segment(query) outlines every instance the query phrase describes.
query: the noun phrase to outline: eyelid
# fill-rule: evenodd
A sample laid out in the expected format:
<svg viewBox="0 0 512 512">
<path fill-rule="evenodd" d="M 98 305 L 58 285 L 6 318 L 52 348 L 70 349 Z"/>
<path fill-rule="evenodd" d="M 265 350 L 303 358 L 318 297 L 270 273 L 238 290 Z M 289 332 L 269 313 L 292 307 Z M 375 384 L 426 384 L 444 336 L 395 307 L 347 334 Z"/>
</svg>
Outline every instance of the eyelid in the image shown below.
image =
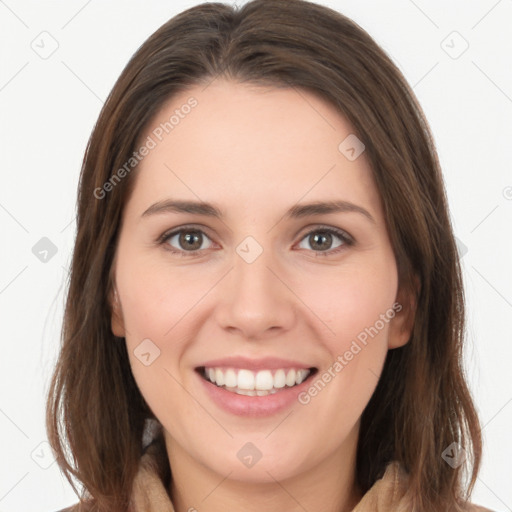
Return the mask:
<svg viewBox="0 0 512 512">
<path fill-rule="evenodd" d="M 209 227 L 202 225 L 192 224 L 190 225 L 183 225 L 167 230 L 158 237 L 156 241 L 158 242 L 162 242 L 167 239 L 183 231 L 197 231 L 202 233 L 206 235 L 211 239 L 212 238 L 208 235 Z"/>
<path fill-rule="evenodd" d="M 305 231 L 301 236 L 300 240 L 303 240 L 305 236 L 317 231 L 325 231 L 330 232 L 339 236 L 343 236 L 349 240 L 353 243 L 355 243 L 355 238 L 351 235 L 345 230 L 341 228 L 335 227 L 330 225 L 314 224 L 303 227 Z M 300 233 L 302 232 L 302 228 L 299 232 Z"/>
</svg>

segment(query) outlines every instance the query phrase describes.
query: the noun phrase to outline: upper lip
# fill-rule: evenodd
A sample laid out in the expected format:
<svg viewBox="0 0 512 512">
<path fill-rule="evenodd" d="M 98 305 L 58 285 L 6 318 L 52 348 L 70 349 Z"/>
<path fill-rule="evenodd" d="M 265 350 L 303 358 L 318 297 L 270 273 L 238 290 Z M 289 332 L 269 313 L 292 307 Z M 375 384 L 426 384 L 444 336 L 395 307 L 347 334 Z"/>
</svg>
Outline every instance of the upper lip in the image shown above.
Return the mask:
<svg viewBox="0 0 512 512">
<path fill-rule="evenodd" d="M 303 369 L 313 368 L 312 365 L 295 360 L 272 357 L 257 358 L 258 359 L 240 356 L 236 357 L 230 357 L 206 361 L 198 367 L 205 367 L 209 368 L 214 367 L 227 367 L 252 370 L 253 371 L 268 369 L 293 368 Z"/>
</svg>

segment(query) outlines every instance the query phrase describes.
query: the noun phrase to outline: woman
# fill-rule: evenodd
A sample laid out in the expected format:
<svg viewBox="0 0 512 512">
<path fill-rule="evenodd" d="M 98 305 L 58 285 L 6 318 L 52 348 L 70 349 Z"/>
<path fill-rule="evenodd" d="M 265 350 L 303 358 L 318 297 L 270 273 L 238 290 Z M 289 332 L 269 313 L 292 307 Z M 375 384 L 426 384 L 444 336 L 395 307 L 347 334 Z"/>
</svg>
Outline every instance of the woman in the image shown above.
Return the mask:
<svg viewBox="0 0 512 512">
<path fill-rule="evenodd" d="M 87 147 L 79 186 L 77 232 L 63 330 L 63 345 L 48 396 L 47 434 L 64 474 L 84 484 L 80 503 L 68 510 L 128 511 L 195 510 L 422 511 L 485 510 L 468 502 L 482 458 L 479 422 L 462 370 L 464 307 L 462 281 L 441 172 L 427 122 L 408 84 L 391 60 L 359 26 L 335 11 L 304 1 L 255 0 L 238 9 L 222 4 L 203 4 L 177 15 L 150 37 L 128 63 L 105 104 Z M 65 457 L 66 442 L 74 460 Z"/>
</svg>

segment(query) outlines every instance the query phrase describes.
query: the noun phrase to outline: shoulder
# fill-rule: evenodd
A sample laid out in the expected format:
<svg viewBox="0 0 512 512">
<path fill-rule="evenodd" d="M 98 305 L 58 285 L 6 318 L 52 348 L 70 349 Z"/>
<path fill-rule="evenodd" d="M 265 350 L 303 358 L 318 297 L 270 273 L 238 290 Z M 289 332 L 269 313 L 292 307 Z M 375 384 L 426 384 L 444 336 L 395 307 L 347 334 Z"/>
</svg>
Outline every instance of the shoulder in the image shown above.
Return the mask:
<svg viewBox="0 0 512 512">
<path fill-rule="evenodd" d="M 383 477 L 377 482 L 380 486 L 375 485 L 374 488 L 379 490 L 379 494 L 387 494 L 393 498 L 389 501 L 393 506 L 398 505 L 395 509 L 391 508 L 389 510 L 410 510 L 411 497 L 408 492 L 409 476 L 401 464 L 396 461 L 392 461 L 387 467 Z M 495 511 L 469 501 L 460 501 L 455 508 L 449 512 L 479 512 L 495 512 Z"/>
</svg>

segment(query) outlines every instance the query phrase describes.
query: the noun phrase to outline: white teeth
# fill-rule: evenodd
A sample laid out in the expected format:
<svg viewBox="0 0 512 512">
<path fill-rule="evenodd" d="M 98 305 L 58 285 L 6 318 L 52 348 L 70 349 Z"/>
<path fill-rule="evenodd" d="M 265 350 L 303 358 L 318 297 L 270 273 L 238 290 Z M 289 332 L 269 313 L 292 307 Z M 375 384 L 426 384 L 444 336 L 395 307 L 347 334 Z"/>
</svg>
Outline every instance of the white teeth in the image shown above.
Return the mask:
<svg viewBox="0 0 512 512">
<path fill-rule="evenodd" d="M 293 369 L 289 371 L 286 376 L 286 381 L 285 381 L 287 386 L 291 386 L 295 385 L 296 381 L 296 373 L 294 369 Z"/>
<path fill-rule="evenodd" d="M 271 372 L 268 370 L 259 371 L 256 375 L 255 384 L 255 389 L 260 390 L 269 390 L 273 388 L 273 378 Z"/>
<path fill-rule="evenodd" d="M 271 370 L 261 370 L 256 372 L 246 369 L 241 369 L 237 371 L 232 368 L 227 369 L 217 368 L 206 368 L 204 374 L 204 376 L 213 383 L 230 391 L 249 396 L 265 396 L 268 394 L 273 394 L 286 386 L 290 387 L 300 384 L 307 378 L 310 373 L 310 369 L 277 369 L 273 374 Z"/>
<path fill-rule="evenodd" d="M 274 387 L 277 388 L 281 388 L 285 387 L 286 383 L 286 375 L 284 370 L 282 369 L 278 369 L 280 370 L 277 370 L 274 376 Z"/>
<path fill-rule="evenodd" d="M 307 376 L 309 373 L 309 371 L 304 369 L 303 369 L 296 371 L 296 378 L 295 382 L 297 385 L 304 381 Z"/>
<path fill-rule="evenodd" d="M 274 389 L 268 391 L 264 390 L 244 390 L 237 387 L 230 387 L 224 386 L 224 389 L 226 389 L 229 391 L 239 394 L 249 396 L 265 396 L 269 394 L 274 394 L 278 391 L 277 390 L 273 388 Z"/>
<path fill-rule="evenodd" d="M 237 378 L 237 384 L 238 388 L 246 390 L 254 390 L 255 384 L 255 377 L 253 372 L 249 370 L 241 369 L 243 370 L 239 370 Z M 217 369 L 216 372 L 220 371 L 222 370 Z"/>
<path fill-rule="evenodd" d="M 233 387 L 233 388 L 237 387 L 237 376 L 234 370 L 232 369 L 228 369 L 225 373 L 224 375 L 225 379 L 225 383 L 226 387 Z"/>
<path fill-rule="evenodd" d="M 224 385 L 224 374 L 220 369 L 216 369 L 215 372 L 215 381 L 218 386 L 220 386 Z"/>
<path fill-rule="evenodd" d="M 239 388 L 236 391 L 236 393 L 243 395 L 250 396 L 256 396 L 256 391 L 254 390 L 246 390 Z"/>
</svg>

